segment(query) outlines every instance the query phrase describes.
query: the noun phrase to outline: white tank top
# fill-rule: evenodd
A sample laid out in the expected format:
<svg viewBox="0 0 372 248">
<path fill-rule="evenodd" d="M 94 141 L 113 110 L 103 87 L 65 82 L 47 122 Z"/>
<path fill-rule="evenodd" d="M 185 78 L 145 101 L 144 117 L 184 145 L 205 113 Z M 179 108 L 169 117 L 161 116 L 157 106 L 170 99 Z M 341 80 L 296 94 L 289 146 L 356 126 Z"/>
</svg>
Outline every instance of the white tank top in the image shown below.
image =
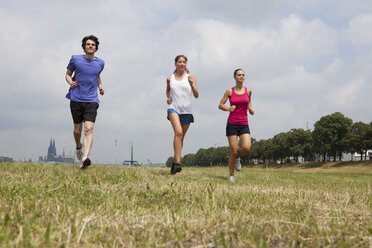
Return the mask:
<svg viewBox="0 0 372 248">
<path fill-rule="evenodd" d="M 188 79 L 189 74 L 186 73 L 183 78 L 182 80 L 176 80 L 174 74 L 172 74 L 170 81 L 170 94 L 172 101 L 172 102 L 169 106 L 169 108 L 171 108 L 175 110 L 180 114 L 192 114 L 192 106 L 191 102 L 192 94 L 192 90 L 189 82 Z"/>
</svg>

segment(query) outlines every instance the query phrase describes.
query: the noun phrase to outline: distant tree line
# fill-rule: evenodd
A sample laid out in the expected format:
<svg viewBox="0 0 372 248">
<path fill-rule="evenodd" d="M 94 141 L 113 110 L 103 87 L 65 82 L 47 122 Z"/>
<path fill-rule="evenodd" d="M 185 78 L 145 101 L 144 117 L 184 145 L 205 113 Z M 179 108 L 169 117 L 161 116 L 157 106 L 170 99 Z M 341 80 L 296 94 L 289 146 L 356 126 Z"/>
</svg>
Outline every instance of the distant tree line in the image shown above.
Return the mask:
<svg viewBox="0 0 372 248">
<path fill-rule="evenodd" d="M 345 117 L 341 112 L 337 112 L 322 117 L 314 124 L 314 130 L 292 129 L 286 133 L 282 132 L 269 139 L 263 139 L 258 141 L 252 138 L 252 147 L 250 152 L 241 159 L 243 164 L 253 164 L 254 162 L 263 163 L 267 163 L 280 161 L 281 163 L 289 161 L 298 162 L 300 157 L 305 161 L 315 161 L 318 157 L 325 161 L 327 157 L 332 157 L 335 162 L 337 158 L 341 160 L 342 153 L 358 153 L 362 155 L 361 160 L 366 160 L 367 155 L 367 151 L 372 149 L 372 122 L 368 123 L 358 122 L 353 123 L 352 119 Z M 230 153 L 228 145 L 223 147 L 212 147 L 205 149 L 200 149 L 194 154 L 187 154 L 182 157 L 181 162 L 184 166 L 204 166 L 227 165 Z M 171 166 L 173 157 L 169 157 L 166 162 L 166 166 Z"/>
</svg>

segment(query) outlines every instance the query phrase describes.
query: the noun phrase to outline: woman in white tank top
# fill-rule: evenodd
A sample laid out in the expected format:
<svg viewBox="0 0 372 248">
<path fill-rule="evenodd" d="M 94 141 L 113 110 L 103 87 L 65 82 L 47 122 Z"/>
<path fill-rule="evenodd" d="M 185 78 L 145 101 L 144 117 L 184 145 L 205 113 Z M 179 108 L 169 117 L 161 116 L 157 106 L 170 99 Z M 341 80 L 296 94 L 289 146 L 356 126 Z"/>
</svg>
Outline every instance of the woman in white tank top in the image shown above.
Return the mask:
<svg viewBox="0 0 372 248">
<path fill-rule="evenodd" d="M 175 59 L 175 63 L 176 69 L 172 75 L 167 78 L 167 85 L 166 92 L 168 108 L 167 114 L 172 126 L 174 133 L 173 145 L 174 151 L 174 156 L 171 169 L 171 174 L 175 174 L 182 170 L 181 161 L 181 152 L 185 135 L 190 125 L 194 121 L 192 113 L 192 107 L 191 100 L 192 96 L 198 99 L 199 93 L 197 88 L 196 79 L 194 76 L 189 74 L 187 67 L 187 57 L 183 55 L 178 55 Z"/>
</svg>

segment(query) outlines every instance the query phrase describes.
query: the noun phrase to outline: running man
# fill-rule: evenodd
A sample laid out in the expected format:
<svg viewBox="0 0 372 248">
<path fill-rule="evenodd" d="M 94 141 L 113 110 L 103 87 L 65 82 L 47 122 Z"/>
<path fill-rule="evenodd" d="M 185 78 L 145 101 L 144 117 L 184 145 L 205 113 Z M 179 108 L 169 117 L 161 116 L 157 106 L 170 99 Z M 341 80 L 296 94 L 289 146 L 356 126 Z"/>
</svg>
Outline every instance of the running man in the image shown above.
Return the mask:
<svg viewBox="0 0 372 248">
<path fill-rule="evenodd" d="M 99 106 L 97 87 L 101 95 L 104 95 L 104 90 L 100 76 L 105 64 L 103 60 L 94 56 L 98 49 L 99 43 L 98 38 L 92 35 L 83 38 L 82 43 L 82 47 L 84 51 L 85 55 L 73 55 L 71 58 L 67 67 L 65 78 L 70 87 L 68 92 L 66 98 L 70 99 L 70 106 L 72 117 L 74 124 L 74 129 L 73 134 L 76 145 L 76 158 L 81 162 L 80 169 L 86 169 L 91 163 L 89 156 L 93 141 L 93 129 L 97 114 L 97 110 Z M 85 133 L 83 144 L 81 144 L 81 139 L 83 123 L 84 123 L 84 135 Z"/>
</svg>

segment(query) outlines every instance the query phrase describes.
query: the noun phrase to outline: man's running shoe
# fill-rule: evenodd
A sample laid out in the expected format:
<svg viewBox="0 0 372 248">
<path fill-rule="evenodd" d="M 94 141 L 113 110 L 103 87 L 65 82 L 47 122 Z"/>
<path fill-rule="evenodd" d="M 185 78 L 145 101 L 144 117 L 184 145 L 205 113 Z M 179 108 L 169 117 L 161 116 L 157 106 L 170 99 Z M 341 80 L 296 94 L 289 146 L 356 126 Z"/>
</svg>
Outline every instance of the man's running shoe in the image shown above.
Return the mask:
<svg viewBox="0 0 372 248">
<path fill-rule="evenodd" d="M 76 157 L 80 162 L 82 160 L 83 156 L 83 149 L 82 144 L 80 144 L 80 148 L 76 148 Z"/>
<path fill-rule="evenodd" d="M 240 171 L 241 169 L 241 165 L 240 158 L 237 158 L 235 166 L 236 171 Z"/>
<path fill-rule="evenodd" d="M 89 166 L 91 165 L 91 160 L 88 158 L 87 158 L 83 160 L 80 166 L 80 169 L 84 170 L 85 169 Z"/>
</svg>

